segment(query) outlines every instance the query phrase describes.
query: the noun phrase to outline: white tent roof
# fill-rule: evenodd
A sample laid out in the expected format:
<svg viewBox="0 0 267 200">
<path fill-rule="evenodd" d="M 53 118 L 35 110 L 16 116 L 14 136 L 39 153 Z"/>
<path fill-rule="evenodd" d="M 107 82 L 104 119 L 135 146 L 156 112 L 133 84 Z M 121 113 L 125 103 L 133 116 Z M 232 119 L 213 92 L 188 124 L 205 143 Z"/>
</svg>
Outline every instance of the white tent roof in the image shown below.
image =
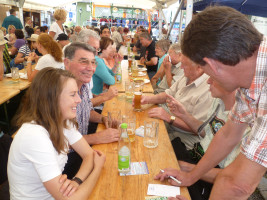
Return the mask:
<svg viewBox="0 0 267 200">
<path fill-rule="evenodd" d="M 112 4 L 115 6 L 130 7 L 134 6 L 133 7 L 139 8 L 148 9 L 156 8 L 157 7 L 157 3 L 161 5 L 165 5 L 168 6 L 172 4 L 177 2 L 179 0 L 92 0 L 93 4 L 94 3 L 98 5 L 108 5 Z M 46 7 L 59 7 L 72 3 L 77 2 L 76 0 L 31 0 L 25 0 L 25 4 L 30 5 L 28 4 L 37 5 L 42 5 Z M 78 1 L 79 2 L 91 2 L 92 1 L 87 0 L 81 0 L 83 1 Z"/>
</svg>

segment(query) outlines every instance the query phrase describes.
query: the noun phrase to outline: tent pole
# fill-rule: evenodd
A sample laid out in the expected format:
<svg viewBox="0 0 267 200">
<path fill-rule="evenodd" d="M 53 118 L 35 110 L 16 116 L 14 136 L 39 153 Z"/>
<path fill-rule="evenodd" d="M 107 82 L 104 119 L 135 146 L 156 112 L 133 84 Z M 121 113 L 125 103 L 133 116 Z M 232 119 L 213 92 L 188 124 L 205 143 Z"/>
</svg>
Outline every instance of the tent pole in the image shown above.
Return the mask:
<svg viewBox="0 0 267 200">
<path fill-rule="evenodd" d="M 170 34 L 174 24 L 179 13 L 184 3 L 184 0 L 181 0 L 181 1 L 178 8 L 176 13 L 173 19 L 173 21 L 168 31 L 167 38 L 169 38 Z"/>
</svg>

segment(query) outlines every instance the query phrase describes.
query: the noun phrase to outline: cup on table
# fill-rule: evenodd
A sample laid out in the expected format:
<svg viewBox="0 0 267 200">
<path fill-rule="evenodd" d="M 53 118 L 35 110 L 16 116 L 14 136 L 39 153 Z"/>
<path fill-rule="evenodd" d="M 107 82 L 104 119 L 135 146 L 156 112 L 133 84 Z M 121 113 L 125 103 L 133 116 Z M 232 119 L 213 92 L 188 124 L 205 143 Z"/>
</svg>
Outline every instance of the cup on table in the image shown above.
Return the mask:
<svg viewBox="0 0 267 200">
<path fill-rule="evenodd" d="M 117 111 L 109 111 L 108 114 L 108 127 L 111 128 L 118 129 L 120 125 L 122 122 L 121 111 L 119 110 Z"/>
<path fill-rule="evenodd" d="M 132 75 L 133 77 L 137 77 L 138 75 L 138 73 L 139 71 L 137 66 L 132 66 Z"/>
<path fill-rule="evenodd" d="M 144 132 L 143 145 L 148 148 L 154 148 L 158 146 L 158 137 L 159 123 L 156 121 L 145 121 L 144 126 Z"/>
<path fill-rule="evenodd" d="M 136 123 L 136 119 L 135 115 L 123 115 L 122 118 L 122 123 L 127 123 L 127 131 L 130 141 L 130 142 L 134 142 L 135 140 L 135 135 Z"/>
<path fill-rule="evenodd" d="M 139 83 L 135 83 L 134 86 L 134 111 L 138 111 L 138 112 L 142 111 L 141 106 L 141 100 L 143 88 L 143 85 Z"/>
<path fill-rule="evenodd" d="M 19 68 L 15 67 L 12 67 L 11 70 L 12 80 L 16 82 L 18 82 L 19 78 Z"/>
<path fill-rule="evenodd" d="M 132 64 L 132 58 L 130 57 L 128 57 L 128 68 L 131 68 Z"/>
<path fill-rule="evenodd" d="M 129 81 L 125 81 L 125 91 L 126 99 L 127 101 L 131 101 L 133 99 L 134 91 L 134 83 Z"/>
</svg>

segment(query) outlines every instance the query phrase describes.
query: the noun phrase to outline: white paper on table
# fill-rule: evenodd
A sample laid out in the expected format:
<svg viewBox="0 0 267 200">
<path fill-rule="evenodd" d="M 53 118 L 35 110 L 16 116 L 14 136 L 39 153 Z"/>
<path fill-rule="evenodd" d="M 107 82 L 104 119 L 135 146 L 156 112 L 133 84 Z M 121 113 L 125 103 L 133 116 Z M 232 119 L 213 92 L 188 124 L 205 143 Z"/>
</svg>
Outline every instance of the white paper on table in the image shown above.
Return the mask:
<svg viewBox="0 0 267 200">
<path fill-rule="evenodd" d="M 149 184 L 148 187 L 147 195 L 151 195 L 170 197 L 176 197 L 176 195 L 180 195 L 180 187 L 166 185 L 154 184 Z"/>
<path fill-rule="evenodd" d="M 131 165 L 131 170 L 130 172 L 126 174 L 126 176 L 129 175 L 134 175 L 149 174 L 148 168 L 146 162 L 132 162 Z M 120 173 L 120 176 L 125 176 L 124 174 Z"/>
<path fill-rule="evenodd" d="M 144 137 L 144 126 L 140 126 L 140 127 L 136 129 L 135 134 L 138 136 Z"/>
</svg>

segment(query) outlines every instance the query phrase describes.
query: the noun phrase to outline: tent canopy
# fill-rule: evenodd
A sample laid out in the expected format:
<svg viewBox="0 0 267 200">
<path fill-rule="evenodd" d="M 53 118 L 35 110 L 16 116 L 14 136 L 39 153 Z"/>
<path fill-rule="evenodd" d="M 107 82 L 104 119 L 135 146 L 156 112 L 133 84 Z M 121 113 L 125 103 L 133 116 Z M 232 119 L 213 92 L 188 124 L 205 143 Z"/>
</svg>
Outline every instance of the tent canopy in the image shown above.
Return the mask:
<svg viewBox="0 0 267 200">
<path fill-rule="evenodd" d="M 243 13 L 248 15 L 252 15 L 264 17 L 267 17 L 267 1 L 265 0 L 194 0 L 194 5 L 193 10 L 196 11 L 200 11 L 204 9 L 208 6 L 213 5 L 222 5 L 231 7 Z"/>
</svg>

